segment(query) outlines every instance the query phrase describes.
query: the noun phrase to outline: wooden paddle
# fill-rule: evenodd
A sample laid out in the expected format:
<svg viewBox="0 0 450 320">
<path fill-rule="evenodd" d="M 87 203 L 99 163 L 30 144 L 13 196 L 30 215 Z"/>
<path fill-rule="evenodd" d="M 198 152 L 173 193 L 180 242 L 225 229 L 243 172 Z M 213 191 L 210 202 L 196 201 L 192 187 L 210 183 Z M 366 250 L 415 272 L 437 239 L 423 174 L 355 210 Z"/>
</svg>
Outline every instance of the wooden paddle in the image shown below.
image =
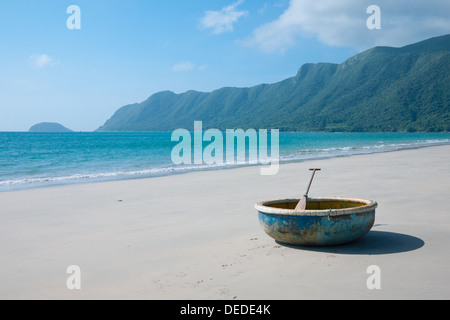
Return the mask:
<svg viewBox="0 0 450 320">
<path fill-rule="evenodd" d="M 311 185 L 315 175 L 316 171 L 321 171 L 321 169 L 315 168 L 314 169 L 310 169 L 310 171 L 313 171 L 311 179 L 307 188 L 306 192 L 301 199 L 297 205 L 295 209 L 296 210 L 306 210 L 306 207 L 308 195 Z"/>
</svg>

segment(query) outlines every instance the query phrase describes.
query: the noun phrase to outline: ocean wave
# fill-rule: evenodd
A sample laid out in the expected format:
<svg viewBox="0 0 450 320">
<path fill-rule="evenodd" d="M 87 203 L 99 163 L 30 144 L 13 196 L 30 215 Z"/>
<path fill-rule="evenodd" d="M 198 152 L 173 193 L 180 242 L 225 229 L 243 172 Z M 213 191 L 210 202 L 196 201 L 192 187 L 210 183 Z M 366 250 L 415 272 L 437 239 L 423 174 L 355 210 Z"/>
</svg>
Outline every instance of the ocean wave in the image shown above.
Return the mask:
<svg viewBox="0 0 450 320">
<path fill-rule="evenodd" d="M 280 157 L 280 162 L 286 161 L 287 162 L 318 159 L 342 156 L 347 156 L 365 154 L 378 153 L 402 150 L 412 149 L 424 147 L 450 144 L 450 139 L 443 139 L 439 140 L 421 140 L 412 142 L 398 143 L 385 143 L 382 141 L 378 141 L 378 143 L 373 145 L 353 146 L 336 147 L 317 149 L 303 149 L 291 154 L 285 154 Z"/>
<path fill-rule="evenodd" d="M 175 173 L 180 173 L 197 170 L 214 169 L 231 165 L 229 164 L 216 164 L 212 165 L 203 165 L 181 166 L 173 166 L 161 168 L 141 169 L 141 170 L 104 172 L 94 173 L 77 174 L 48 177 L 31 177 L 6 180 L 0 180 L 0 186 L 10 186 L 28 184 L 36 184 L 67 183 L 88 180 L 111 180 L 108 178 L 131 178 L 137 176 L 154 176 L 169 175 Z M 232 165 L 245 165 L 245 163 L 238 163 Z"/>
<path fill-rule="evenodd" d="M 247 162 L 239 162 L 235 161 L 234 163 L 227 163 L 208 165 L 209 164 L 195 165 L 188 165 L 176 166 L 171 164 L 164 167 L 145 168 L 136 170 L 121 170 L 98 172 L 93 172 L 70 174 L 55 176 L 36 176 L 11 178 L 7 180 L 0 180 L 0 191 L 7 191 L 54 185 L 75 184 L 77 183 L 103 181 L 120 180 L 145 177 L 154 177 L 188 172 L 219 169 L 252 165 Z M 387 143 L 384 141 L 379 141 L 375 144 L 369 145 L 303 149 L 288 153 L 280 153 L 279 163 L 302 161 L 346 156 L 386 152 L 440 145 L 450 144 L 450 139 L 422 140 L 409 142 Z"/>
</svg>

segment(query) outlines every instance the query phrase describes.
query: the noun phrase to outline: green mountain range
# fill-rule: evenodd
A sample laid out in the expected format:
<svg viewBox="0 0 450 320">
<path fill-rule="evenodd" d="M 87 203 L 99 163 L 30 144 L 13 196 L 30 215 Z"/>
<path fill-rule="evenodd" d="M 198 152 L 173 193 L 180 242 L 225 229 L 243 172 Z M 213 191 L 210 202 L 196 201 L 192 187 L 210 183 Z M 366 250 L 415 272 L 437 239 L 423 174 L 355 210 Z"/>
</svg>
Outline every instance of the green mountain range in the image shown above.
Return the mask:
<svg viewBox="0 0 450 320">
<path fill-rule="evenodd" d="M 450 35 L 445 35 L 400 48 L 384 47 L 376 47 L 361 53 L 340 64 L 324 63 L 306 64 L 301 67 L 296 76 L 274 84 L 263 84 L 248 88 L 222 88 L 209 93 L 192 91 L 180 94 L 167 91 L 156 93 L 143 102 L 122 107 L 97 131 L 172 131 L 179 128 L 192 130 L 194 121 L 203 121 L 203 128 L 216 128 L 220 130 L 239 128 L 270 129 L 279 129 L 283 131 L 353 131 L 357 132 L 380 131 L 429 131 L 450 131 Z"/>
</svg>

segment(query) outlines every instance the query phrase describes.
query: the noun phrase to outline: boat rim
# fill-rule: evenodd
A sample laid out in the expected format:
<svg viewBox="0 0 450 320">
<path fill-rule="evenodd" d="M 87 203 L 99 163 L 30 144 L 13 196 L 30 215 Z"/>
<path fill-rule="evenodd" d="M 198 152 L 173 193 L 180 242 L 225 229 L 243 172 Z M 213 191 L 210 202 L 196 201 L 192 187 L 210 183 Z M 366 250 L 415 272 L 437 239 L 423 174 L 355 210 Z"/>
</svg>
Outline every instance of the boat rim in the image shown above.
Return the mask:
<svg viewBox="0 0 450 320">
<path fill-rule="evenodd" d="M 314 202 L 321 201 L 343 201 L 361 203 L 365 205 L 357 207 L 339 209 L 317 210 L 301 210 L 277 208 L 266 206 L 269 205 L 273 205 L 279 203 L 287 203 L 300 201 L 300 199 L 282 199 L 262 201 L 255 204 L 255 208 L 258 212 L 266 214 L 275 215 L 305 216 L 314 216 L 325 217 L 346 215 L 366 213 L 375 210 L 378 205 L 376 201 L 361 198 L 339 197 L 320 197 L 316 198 L 308 198 L 309 200 Z"/>
</svg>

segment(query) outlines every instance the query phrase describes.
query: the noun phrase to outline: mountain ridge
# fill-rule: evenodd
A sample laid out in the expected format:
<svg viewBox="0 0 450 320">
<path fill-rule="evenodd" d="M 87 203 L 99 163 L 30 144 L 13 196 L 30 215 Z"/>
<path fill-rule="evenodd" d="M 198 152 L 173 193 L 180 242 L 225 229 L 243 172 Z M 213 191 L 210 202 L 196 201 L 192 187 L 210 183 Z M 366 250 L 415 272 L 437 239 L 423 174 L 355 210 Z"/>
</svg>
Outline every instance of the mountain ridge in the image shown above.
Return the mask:
<svg viewBox="0 0 450 320">
<path fill-rule="evenodd" d="M 450 131 L 450 35 L 433 38 L 399 48 L 387 47 L 377 47 L 367 50 L 348 59 L 341 64 L 325 63 L 307 63 L 300 67 L 296 75 L 275 83 L 243 88 L 225 87 L 209 92 L 188 91 L 179 95 L 169 91 L 155 93 L 142 103 L 131 104 L 121 108 L 96 131 L 172 131 L 179 128 L 192 128 L 194 120 L 203 121 L 204 127 L 215 128 L 222 130 L 229 128 L 254 128 L 277 129 L 284 131 L 428 131 Z"/>
</svg>

